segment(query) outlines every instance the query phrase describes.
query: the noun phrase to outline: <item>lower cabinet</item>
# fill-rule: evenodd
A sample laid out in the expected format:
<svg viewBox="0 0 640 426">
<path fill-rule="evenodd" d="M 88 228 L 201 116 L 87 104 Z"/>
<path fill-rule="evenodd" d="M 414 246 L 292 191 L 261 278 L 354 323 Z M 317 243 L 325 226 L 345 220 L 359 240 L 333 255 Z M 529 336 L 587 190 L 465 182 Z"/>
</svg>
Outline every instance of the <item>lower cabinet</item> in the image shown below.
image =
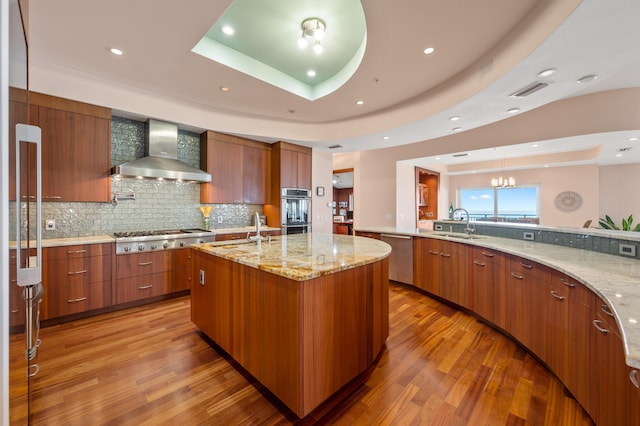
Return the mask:
<svg viewBox="0 0 640 426">
<path fill-rule="evenodd" d="M 483 248 L 476 247 L 472 249 L 472 256 L 470 270 L 470 278 L 472 290 L 472 308 L 474 312 L 501 328 L 506 330 L 508 326 L 507 306 L 506 299 L 507 295 L 506 290 L 505 270 L 506 256 L 499 252 Z"/>
<path fill-rule="evenodd" d="M 469 281 L 468 274 L 468 253 L 467 255 L 468 246 L 464 244 L 446 241 L 440 241 L 440 262 L 439 266 L 440 270 L 440 295 L 444 298 L 463 307 L 470 307 L 468 285 Z"/>
<path fill-rule="evenodd" d="M 546 346 L 544 319 L 546 298 L 544 294 L 547 276 L 547 272 L 545 268 L 538 264 L 529 260 L 515 256 L 510 256 L 507 262 L 506 282 L 507 286 L 507 310 L 509 318 L 509 324 L 507 330 L 511 335 L 537 355 L 544 355 Z"/>
<path fill-rule="evenodd" d="M 583 407 L 589 412 L 589 397 L 592 387 L 590 374 L 588 374 L 590 362 L 589 344 L 592 327 L 591 320 L 594 301 L 592 292 L 573 279 L 559 272 L 551 271 L 543 306 L 547 309 L 544 316 L 546 333 L 546 354 L 539 354 L 578 401 L 582 402 Z"/>
<path fill-rule="evenodd" d="M 633 368 L 629 370 L 629 376 L 630 400 L 631 402 L 630 419 L 629 425 L 640 425 L 640 368 Z"/>
<path fill-rule="evenodd" d="M 607 303 L 597 296 L 594 296 L 595 303 L 592 312 L 591 351 L 590 349 L 591 361 L 590 376 L 592 380 L 591 387 L 591 402 L 586 408 L 598 426 L 617 425 L 636 425 L 640 424 L 631 422 L 632 405 L 635 405 L 636 412 L 640 399 L 631 400 L 631 393 L 629 368 L 626 364 L 623 343 L 617 324 L 610 308 Z"/>
<path fill-rule="evenodd" d="M 193 282 L 193 254 L 191 248 L 180 248 L 172 251 L 172 269 L 171 292 L 178 292 L 191 289 Z"/>
<path fill-rule="evenodd" d="M 41 319 L 49 319 L 84 312 L 111 305 L 112 291 L 111 277 L 113 243 L 53 247 L 43 249 L 43 283 L 45 290 L 43 301 L 45 308 L 41 312 Z"/>
<path fill-rule="evenodd" d="M 423 290 L 435 295 L 440 296 L 440 240 L 427 238 L 414 238 L 414 285 Z"/>
<path fill-rule="evenodd" d="M 121 255 L 117 256 L 116 261 L 116 304 L 124 303 L 139 300 L 170 293 L 171 289 L 171 251 L 162 251 L 160 252 L 152 252 Z"/>
<path fill-rule="evenodd" d="M 9 324 L 11 327 L 23 325 L 25 320 L 25 307 L 22 292 L 22 288 L 17 285 L 16 262 L 16 252 L 14 248 L 9 251 Z"/>
</svg>

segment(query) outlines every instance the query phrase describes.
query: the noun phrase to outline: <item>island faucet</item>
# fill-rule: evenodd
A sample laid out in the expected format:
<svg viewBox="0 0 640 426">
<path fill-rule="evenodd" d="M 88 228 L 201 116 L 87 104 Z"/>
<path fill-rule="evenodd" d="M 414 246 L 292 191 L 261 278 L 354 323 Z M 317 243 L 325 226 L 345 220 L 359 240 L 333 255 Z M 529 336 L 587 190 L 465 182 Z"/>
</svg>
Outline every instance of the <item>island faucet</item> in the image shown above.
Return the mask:
<svg viewBox="0 0 640 426">
<path fill-rule="evenodd" d="M 260 217 L 258 212 L 256 210 L 255 215 L 255 216 L 256 235 L 251 237 L 249 232 L 247 235 L 247 239 L 250 241 L 254 241 L 258 242 L 262 240 L 262 238 L 260 234 L 261 230 Z"/>
<path fill-rule="evenodd" d="M 465 213 L 466 215 L 466 226 L 463 232 L 467 235 L 471 235 L 469 234 L 475 233 L 475 227 L 471 229 L 470 222 L 470 217 L 469 213 L 466 209 L 462 208 L 457 208 L 453 211 L 452 215 L 452 219 L 454 217 L 456 212 L 460 211 Z"/>
</svg>

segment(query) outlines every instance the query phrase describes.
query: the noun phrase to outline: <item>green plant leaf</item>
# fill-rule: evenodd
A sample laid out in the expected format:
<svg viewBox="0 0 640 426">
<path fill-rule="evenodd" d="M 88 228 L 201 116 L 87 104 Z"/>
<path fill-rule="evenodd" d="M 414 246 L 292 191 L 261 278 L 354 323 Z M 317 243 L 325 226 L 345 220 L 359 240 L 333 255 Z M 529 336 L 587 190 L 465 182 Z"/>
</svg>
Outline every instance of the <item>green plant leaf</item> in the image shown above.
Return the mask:
<svg viewBox="0 0 640 426">
<path fill-rule="evenodd" d="M 622 221 L 622 230 L 624 231 L 628 231 L 630 227 L 629 222 L 628 224 L 627 219 L 623 218 Z"/>
<path fill-rule="evenodd" d="M 635 232 L 640 232 L 640 223 L 638 223 L 633 230 Z"/>
</svg>

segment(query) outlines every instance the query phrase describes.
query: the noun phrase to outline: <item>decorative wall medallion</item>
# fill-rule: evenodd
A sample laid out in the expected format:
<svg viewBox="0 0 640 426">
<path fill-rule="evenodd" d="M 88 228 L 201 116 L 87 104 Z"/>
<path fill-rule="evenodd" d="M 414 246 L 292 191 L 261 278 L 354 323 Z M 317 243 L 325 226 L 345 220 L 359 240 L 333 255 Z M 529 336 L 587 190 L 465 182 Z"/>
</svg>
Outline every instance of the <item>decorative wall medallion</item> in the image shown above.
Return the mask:
<svg viewBox="0 0 640 426">
<path fill-rule="evenodd" d="M 582 204 L 583 201 L 581 196 L 577 193 L 572 191 L 566 191 L 557 195 L 554 201 L 555 205 L 559 210 L 567 212 L 574 211 L 578 209 Z"/>
</svg>

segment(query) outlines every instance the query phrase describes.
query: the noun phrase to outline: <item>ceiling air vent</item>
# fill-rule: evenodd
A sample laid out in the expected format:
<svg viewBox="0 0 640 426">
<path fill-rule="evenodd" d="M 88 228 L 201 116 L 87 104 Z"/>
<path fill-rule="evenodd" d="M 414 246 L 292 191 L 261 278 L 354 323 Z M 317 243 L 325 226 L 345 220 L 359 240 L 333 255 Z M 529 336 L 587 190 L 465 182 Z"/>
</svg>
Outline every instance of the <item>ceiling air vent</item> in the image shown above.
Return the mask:
<svg viewBox="0 0 640 426">
<path fill-rule="evenodd" d="M 341 148 L 344 146 L 337 144 L 339 145 L 335 145 L 329 146 L 329 149 L 336 149 Z"/>
<path fill-rule="evenodd" d="M 467 153 L 460 153 L 458 154 L 454 154 L 451 156 L 456 157 L 464 157 L 470 155 Z"/>
<path fill-rule="evenodd" d="M 513 97 L 524 97 L 528 96 L 533 93 L 548 86 L 548 83 L 538 82 L 534 82 L 518 90 L 510 95 L 508 96 Z"/>
<path fill-rule="evenodd" d="M 625 148 L 620 148 L 616 151 L 621 152 L 627 152 L 631 150 L 633 148 L 631 147 L 623 147 Z"/>
</svg>

